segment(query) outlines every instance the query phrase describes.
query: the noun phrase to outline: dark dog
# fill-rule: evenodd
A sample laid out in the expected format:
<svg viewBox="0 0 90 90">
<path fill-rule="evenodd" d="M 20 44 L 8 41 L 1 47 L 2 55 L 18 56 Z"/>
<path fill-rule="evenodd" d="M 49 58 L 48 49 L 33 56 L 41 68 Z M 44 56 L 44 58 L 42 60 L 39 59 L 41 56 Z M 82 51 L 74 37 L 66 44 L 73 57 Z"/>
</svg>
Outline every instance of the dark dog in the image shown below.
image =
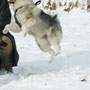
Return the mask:
<svg viewBox="0 0 90 90">
<path fill-rule="evenodd" d="M 12 45 L 11 40 L 6 36 L 1 36 L 0 39 L 0 70 L 3 71 L 1 70 L 6 70 L 8 72 L 12 72 L 12 64 L 11 59 Z"/>
</svg>

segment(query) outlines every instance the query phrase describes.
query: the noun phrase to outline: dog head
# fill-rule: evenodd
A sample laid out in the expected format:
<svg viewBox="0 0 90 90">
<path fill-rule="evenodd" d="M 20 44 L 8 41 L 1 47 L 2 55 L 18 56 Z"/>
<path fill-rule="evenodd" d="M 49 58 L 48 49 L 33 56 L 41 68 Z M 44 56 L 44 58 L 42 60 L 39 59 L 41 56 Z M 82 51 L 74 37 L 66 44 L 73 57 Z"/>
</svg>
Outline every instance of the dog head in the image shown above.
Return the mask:
<svg viewBox="0 0 90 90">
<path fill-rule="evenodd" d="M 41 0 L 38 0 L 38 1 L 34 3 L 33 0 L 15 0 L 15 2 L 13 2 L 14 6 L 13 4 L 14 10 L 18 9 L 18 8 L 26 5 L 30 5 L 34 6 L 35 5 L 39 5 L 41 2 Z"/>
<path fill-rule="evenodd" d="M 15 0 L 9 0 L 8 3 L 13 4 L 17 1 Z M 41 0 L 38 0 L 35 4 L 35 5 L 39 5 L 41 2 Z M 29 1 L 31 2 L 33 0 Z"/>
</svg>

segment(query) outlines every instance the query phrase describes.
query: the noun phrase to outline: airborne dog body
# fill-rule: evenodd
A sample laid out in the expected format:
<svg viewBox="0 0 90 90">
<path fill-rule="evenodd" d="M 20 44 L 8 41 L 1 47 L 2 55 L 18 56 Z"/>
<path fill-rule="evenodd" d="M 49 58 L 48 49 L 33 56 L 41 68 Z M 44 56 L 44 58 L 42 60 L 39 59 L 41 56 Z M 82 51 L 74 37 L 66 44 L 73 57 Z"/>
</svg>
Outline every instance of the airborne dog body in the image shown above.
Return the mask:
<svg viewBox="0 0 90 90">
<path fill-rule="evenodd" d="M 12 18 L 11 24 L 8 24 L 5 28 L 3 32 L 5 33 L 9 32 L 7 31 L 10 30 L 14 32 L 23 32 L 25 37 L 26 33 L 27 34 L 33 35 L 34 36 L 37 43 L 40 48 L 41 49 L 46 52 L 50 53 L 51 56 L 49 61 L 51 62 L 52 59 L 53 61 L 54 56 L 59 53 L 59 52 L 61 48 L 60 49 L 60 44 L 62 37 L 62 30 L 59 22 L 57 18 L 57 15 L 53 16 L 51 16 L 43 12 L 43 11 L 36 7 L 36 6 L 33 2 L 32 0 L 17 0 L 14 5 L 14 11 L 15 13 L 13 17 Z M 55 52 L 51 47 L 53 44 L 56 48 L 56 53 Z"/>
</svg>

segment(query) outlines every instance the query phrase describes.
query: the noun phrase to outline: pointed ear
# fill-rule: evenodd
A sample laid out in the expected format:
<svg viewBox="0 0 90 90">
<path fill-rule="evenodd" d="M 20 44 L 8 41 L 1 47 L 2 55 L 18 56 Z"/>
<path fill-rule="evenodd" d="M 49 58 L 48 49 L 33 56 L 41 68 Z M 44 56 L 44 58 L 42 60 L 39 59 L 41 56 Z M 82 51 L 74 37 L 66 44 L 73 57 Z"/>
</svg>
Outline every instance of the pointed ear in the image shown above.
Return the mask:
<svg viewBox="0 0 90 90">
<path fill-rule="evenodd" d="M 35 5 L 39 5 L 41 2 L 41 0 L 40 0 L 36 2 Z"/>
</svg>

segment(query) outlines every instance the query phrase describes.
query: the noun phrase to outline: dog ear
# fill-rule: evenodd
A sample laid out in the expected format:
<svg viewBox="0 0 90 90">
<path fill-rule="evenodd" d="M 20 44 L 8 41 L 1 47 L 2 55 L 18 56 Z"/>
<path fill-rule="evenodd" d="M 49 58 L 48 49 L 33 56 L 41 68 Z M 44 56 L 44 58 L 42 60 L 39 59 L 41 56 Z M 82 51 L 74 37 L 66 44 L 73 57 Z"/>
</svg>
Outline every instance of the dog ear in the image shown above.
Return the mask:
<svg viewBox="0 0 90 90">
<path fill-rule="evenodd" d="M 41 0 L 40 0 L 36 2 L 35 5 L 39 5 L 41 2 Z"/>
</svg>

